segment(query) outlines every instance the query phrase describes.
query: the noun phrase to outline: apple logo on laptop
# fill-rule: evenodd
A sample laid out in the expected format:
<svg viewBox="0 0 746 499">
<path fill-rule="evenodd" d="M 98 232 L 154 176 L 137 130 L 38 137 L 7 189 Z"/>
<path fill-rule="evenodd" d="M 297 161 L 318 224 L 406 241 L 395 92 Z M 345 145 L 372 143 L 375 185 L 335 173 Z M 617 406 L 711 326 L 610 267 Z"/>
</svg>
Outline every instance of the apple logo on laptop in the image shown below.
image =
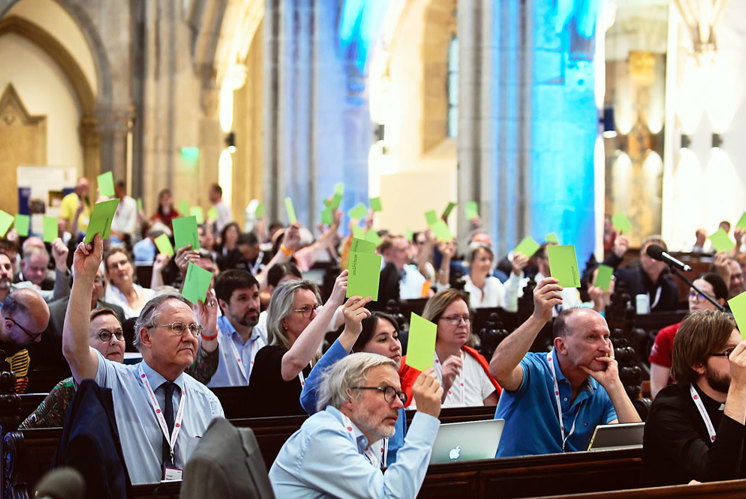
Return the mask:
<svg viewBox="0 0 746 499">
<path fill-rule="evenodd" d="M 457 446 L 449 451 L 449 459 L 452 461 L 458 460 L 461 456 L 461 449 L 460 445 L 457 445 Z"/>
</svg>

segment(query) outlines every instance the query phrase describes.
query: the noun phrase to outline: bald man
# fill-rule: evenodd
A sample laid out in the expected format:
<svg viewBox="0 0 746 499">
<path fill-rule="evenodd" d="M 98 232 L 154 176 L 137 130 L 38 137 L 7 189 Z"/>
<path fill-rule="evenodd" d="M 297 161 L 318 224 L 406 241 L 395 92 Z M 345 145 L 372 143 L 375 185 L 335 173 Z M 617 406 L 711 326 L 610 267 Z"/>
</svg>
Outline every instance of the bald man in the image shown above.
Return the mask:
<svg viewBox="0 0 746 499">
<path fill-rule="evenodd" d="M 0 347 L 5 353 L 6 360 L 10 365 L 11 369 L 16 375 L 16 393 L 24 393 L 28 383 L 29 357 L 28 351 L 25 346 L 33 342 L 39 342 L 43 331 L 46 329 L 50 315 L 48 307 L 45 301 L 36 291 L 29 289 L 19 289 L 12 292 L 2 301 L 0 311 Z"/>
</svg>

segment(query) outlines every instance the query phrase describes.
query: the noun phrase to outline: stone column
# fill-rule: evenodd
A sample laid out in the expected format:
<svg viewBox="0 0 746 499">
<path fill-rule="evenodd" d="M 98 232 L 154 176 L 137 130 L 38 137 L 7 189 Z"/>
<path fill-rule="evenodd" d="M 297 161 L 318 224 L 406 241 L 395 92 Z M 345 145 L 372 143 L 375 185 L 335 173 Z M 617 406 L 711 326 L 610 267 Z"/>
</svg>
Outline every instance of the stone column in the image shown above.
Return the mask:
<svg viewBox="0 0 746 499">
<path fill-rule="evenodd" d="M 127 135 L 131 129 L 134 112 L 133 108 L 98 108 L 95 113 L 100 141 L 101 160 L 100 167 L 100 172 L 112 171 L 115 181 L 126 177 Z"/>
</svg>

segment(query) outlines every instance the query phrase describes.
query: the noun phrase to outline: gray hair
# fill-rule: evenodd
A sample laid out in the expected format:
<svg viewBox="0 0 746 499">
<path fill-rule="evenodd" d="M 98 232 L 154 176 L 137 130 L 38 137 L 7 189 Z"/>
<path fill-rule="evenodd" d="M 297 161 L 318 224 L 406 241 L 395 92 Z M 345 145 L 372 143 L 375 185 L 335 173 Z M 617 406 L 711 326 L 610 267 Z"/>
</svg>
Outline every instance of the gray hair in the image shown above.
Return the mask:
<svg viewBox="0 0 746 499">
<path fill-rule="evenodd" d="M 176 300 L 188 305 L 191 310 L 191 304 L 182 296 L 178 294 L 160 294 L 150 299 L 145 305 L 141 311 L 135 323 L 135 328 L 133 340 L 133 345 L 137 350 L 141 352 L 140 332 L 143 328 L 147 329 L 156 324 L 160 316 L 160 312 L 159 307 L 168 300 Z"/>
<path fill-rule="evenodd" d="M 267 312 L 267 340 L 269 345 L 281 346 L 289 350 L 291 345 L 286 331 L 282 325 L 282 323 L 293 311 L 295 293 L 302 288 L 313 292 L 316 298 L 318 304 L 322 303 L 318 288 L 312 281 L 287 281 L 276 288 L 273 292 Z"/>
<path fill-rule="evenodd" d="M 395 372 L 400 367 L 390 358 L 375 353 L 354 353 L 339 361 L 322 373 L 317 404 L 317 411 L 323 410 L 329 405 L 339 409 L 345 401 L 349 400 L 351 393 L 351 387 L 364 385 L 369 370 L 379 366 L 390 366 Z"/>
</svg>

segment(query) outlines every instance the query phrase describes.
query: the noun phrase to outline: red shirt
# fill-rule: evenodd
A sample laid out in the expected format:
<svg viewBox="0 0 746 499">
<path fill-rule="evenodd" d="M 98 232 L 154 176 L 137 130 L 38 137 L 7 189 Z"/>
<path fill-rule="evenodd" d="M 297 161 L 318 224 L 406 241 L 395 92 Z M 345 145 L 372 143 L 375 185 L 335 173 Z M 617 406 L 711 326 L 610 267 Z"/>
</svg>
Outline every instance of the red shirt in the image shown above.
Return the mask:
<svg viewBox="0 0 746 499">
<path fill-rule="evenodd" d="M 674 339 L 677 332 L 682 322 L 670 325 L 660 330 L 657 335 L 649 357 L 650 362 L 670 369 L 672 362 L 672 355 Z"/>
</svg>

